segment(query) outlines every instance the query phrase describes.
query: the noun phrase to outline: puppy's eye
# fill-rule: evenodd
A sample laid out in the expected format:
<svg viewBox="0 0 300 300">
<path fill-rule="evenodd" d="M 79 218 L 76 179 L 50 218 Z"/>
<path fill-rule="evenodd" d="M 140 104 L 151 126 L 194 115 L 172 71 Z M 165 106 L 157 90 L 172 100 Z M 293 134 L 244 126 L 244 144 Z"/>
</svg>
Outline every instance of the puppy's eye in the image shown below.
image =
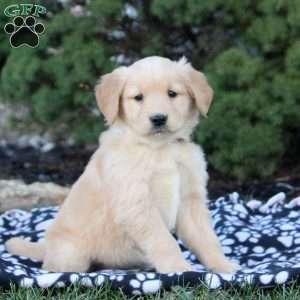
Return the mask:
<svg viewBox="0 0 300 300">
<path fill-rule="evenodd" d="M 144 98 L 142 94 L 139 94 L 135 96 L 134 99 L 139 102 L 143 100 L 143 98 Z"/>
<path fill-rule="evenodd" d="M 178 95 L 177 94 L 176 92 L 172 90 L 168 90 L 168 95 L 170 98 L 174 98 Z"/>
</svg>

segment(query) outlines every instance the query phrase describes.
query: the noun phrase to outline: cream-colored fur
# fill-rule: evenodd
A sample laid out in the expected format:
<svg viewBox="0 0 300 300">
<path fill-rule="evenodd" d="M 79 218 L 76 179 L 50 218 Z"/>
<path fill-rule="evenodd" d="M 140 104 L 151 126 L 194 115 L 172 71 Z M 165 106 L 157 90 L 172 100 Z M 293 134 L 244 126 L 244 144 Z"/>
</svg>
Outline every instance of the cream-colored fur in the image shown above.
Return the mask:
<svg viewBox="0 0 300 300">
<path fill-rule="evenodd" d="M 206 117 L 212 98 L 212 92 L 203 74 L 195 70 L 183 59 L 178 62 L 159 57 L 144 58 L 129 67 L 122 67 L 103 77 L 96 89 L 97 102 L 110 127 L 100 138 L 100 146 L 91 159 L 84 172 L 73 186 L 58 215 L 46 233 L 45 242 L 33 243 L 15 237 L 6 243 L 7 249 L 12 253 L 26 256 L 43 261 L 43 268 L 52 271 L 87 271 L 93 261 L 109 267 L 118 268 L 145 266 L 152 266 L 159 272 L 191 271 L 192 267 L 185 261 L 177 244 L 170 232 L 175 232 L 197 256 L 203 264 L 213 271 L 231 272 L 237 269 L 236 265 L 226 259 L 211 225 L 210 215 L 206 206 L 207 196 L 206 187 L 208 176 L 206 170 L 206 164 L 201 147 L 191 142 L 190 136 L 198 121 L 199 112 Z M 155 131 L 149 117 L 159 112 L 168 115 L 167 124 L 161 131 Z M 168 96 L 168 90 L 174 91 L 178 94 L 174 97 Z M 140 94 L 144 95 L 142 101 L 136 101 L 135 96 Z"/>
</svg>

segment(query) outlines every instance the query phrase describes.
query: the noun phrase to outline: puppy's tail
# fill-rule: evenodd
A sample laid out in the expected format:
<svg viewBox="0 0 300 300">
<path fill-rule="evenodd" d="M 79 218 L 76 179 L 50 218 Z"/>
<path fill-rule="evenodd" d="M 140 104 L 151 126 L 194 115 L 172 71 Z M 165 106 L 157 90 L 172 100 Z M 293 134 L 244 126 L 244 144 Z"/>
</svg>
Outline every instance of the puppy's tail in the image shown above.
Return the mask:
<svg viewBox="0 0 300 300">
<path fill-rule="evenodd" d="M 5 244 L 7 251 L 14 255 L 24 256 L 27 257 L 31 258 L 35 260 L 41 261 L 44 259 L 45 253 L 45 246 L 44 242 L 31 242 L 18 237 L 16 237 L 7 241 Z"/>
</svg>

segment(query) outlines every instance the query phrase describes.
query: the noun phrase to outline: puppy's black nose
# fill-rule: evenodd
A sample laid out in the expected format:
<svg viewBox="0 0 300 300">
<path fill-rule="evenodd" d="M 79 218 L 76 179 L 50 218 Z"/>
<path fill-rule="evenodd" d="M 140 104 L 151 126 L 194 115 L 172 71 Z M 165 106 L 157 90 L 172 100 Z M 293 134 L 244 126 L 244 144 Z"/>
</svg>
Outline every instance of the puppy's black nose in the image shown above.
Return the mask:
<svg viewBox="0 0 300 300">
<path fill-rule="evenodd" d="M 161 114 L 155 114 L 150 117 L 150 120 L 154 127 L 156 128 L 164 126 L 166 124 L 168 117 L 167 115 Z"/>
</svg>

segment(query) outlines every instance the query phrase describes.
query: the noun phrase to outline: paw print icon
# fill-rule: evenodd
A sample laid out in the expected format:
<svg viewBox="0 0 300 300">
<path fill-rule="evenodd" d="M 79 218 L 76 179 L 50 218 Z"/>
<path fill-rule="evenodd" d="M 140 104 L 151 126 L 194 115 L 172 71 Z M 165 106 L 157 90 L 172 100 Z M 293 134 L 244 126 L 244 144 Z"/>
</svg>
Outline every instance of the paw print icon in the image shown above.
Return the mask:
<svg viewBox="0 0 300 300">
<path fill-rule="evenodd" d="M 39 35 L 43 33 L 45 29 L 44 25 L 41 23 L 37 23 L 33 16 L 29 16 L 25 18 L 20 16 L 16 16 L 11 23 L 7 23 L 4 28 L 5 32 L 10 35 L 10 43 L 12 47 L 17 48 L 24 45 L 28 46 L 33 48 L 38 46 L 39 42 Z"/>
</svg>

